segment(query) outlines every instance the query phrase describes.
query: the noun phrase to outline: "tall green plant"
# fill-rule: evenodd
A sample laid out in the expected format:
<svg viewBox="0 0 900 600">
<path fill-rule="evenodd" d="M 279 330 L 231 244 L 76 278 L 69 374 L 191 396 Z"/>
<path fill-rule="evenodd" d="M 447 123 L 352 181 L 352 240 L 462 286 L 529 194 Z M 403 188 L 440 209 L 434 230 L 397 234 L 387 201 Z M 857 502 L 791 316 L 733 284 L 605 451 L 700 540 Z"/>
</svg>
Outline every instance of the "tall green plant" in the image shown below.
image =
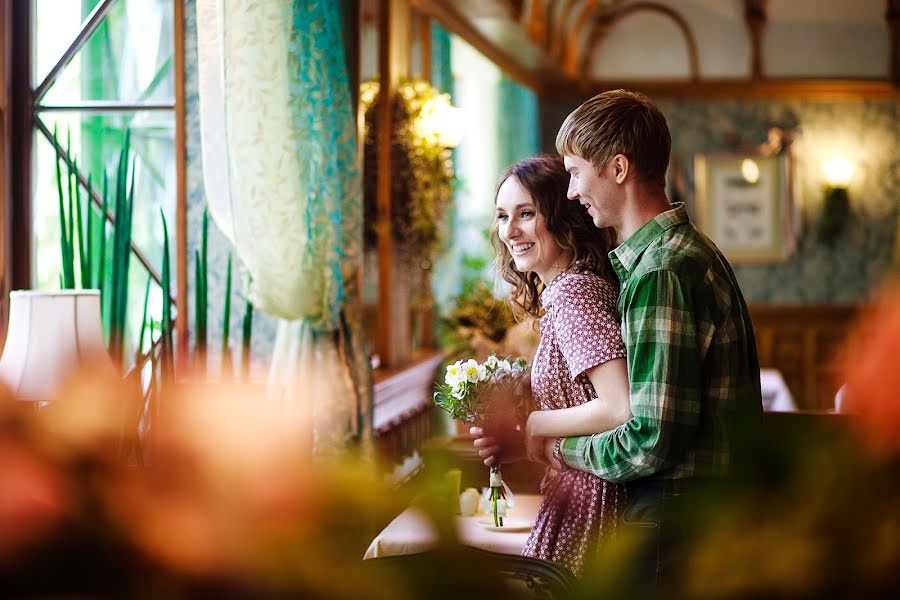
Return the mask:
<svg viewBox="0 0 900 600">
<path fill-rule="evenodd" d="M 242 324 L 242 340 L 241 371 L 241 378 L 246 381 L 249 375 L 249 370 L 251 347 L 252 324 L 253 306 L 249 299 L 246 303 Z"/>
<path fill-rule="evenodd" d="M 166 381 L 174 381 L 174 357 L 173 324 L 171 302 L 171 271 L 169 251 L 169 239 L 167 223 L 162 209 L 160 209 L 164 236 L 162 270 L 161 277 L 163 301 L 162 314 L 162 325 L 161 329 L 162 345 L 160 351 L 160 374 L 162 379 Z"/>
<path fill-rule="evenodd" d="M 56 162 L 56 178 L 58 197 L 58 207 L 60 231 L 61 264 L 62 270 L 60 284 L 63 289 L 71 289 L 76 288 L 74 268 L 74 241 L 70 233 L 72 229 L 69 223 L 72 219 L 71 212 L 71 191 L 68 202 L 69 209 L 67 218 L 66 204 L 67 204 L 63 186 L 63 176 L 60 164 L 61 158 L 57 156 Z M 68 183 L 71 179 L 73 167 L 69 161 L 69 144 L 67 144 L 66 157 L 67 170 L 67 189 L 70 189 Z M 54 123 L 54 148 L 60 148 L 57 127 Z"/>
<path fill-rule="evenodd" d="M 231 291 L 232 287 L 232 258 L 229 253 L 227 264 L 226 286 L 225 295 L 223 321 L 223 327 L 221 343 L 222 369 L 222 377 L 227 378 L 233 376 L 233 369 L 231 352 L 229 344 L 230 324 Z"/>
<path fill-rule="evenodd" d="M 57 156 L 56 165 L 56 181 L 60 230 L 61 266 L 60 284 L 63 289 L 73 289 L 79 286 L 83 289 L 102 289 L 103 278 L 96 276 L 103 271 L 103 234 L 105 230 L 104 207 L 98 220 L 94 218 L 95 208 L 92 201 L 94 194 L 92 175 L 88 175 L 86 195 L 83 199 L 78 177 L 78 159 L 71 154 L 71 137 L 68 133 L 64 158 Z M 54 124 L 54 148 L 61 148 L 56 127 Z M 66 174 L 62 172 L 60 161 L 66 162 Z M 98 237 L 100 241 L 100 248 L 96 247 Z M 99 232 L 95 231 L 99 224 Z M 100 256 L 98 261 L 98 249 Z"/>
<path fill-rule="evenodd" d="M 124 145 L 120 152 L 114 192 L 115 220 L 112 237 L 112 253 L 110 257 L 110 271 L 107 291 L 109 300 L 107 309 L 109 317 L 109 351 L 114 360 L 122 360 L 126 325 L 128 290 L 128 277 L 131 254 L 131 234 L 135 179 L 135 167 L 132 159 L 129 178 L 130 132 L 126 131 Z"/>
<path fill-rule="evenodd" d="M 208 211 L 204 210 L 202 224 L 201 249 L 195 251 L 195 307 L 196 339 L 195 367 L 200 378 L 206 377 L 206 360 L 208 343 L 207 332 L 207 315 L 208 299 L 207 295 L 208 285 L 208 264 L 207 259 L 208 237 Z"/>
</svg>

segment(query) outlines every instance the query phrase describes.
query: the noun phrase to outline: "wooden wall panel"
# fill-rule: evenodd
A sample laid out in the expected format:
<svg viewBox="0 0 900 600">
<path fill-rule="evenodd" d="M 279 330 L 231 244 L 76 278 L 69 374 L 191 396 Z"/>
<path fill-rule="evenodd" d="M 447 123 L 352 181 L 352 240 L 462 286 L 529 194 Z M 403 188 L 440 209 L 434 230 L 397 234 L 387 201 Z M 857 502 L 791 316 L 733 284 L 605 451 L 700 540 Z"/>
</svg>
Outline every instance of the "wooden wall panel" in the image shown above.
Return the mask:
<svg viewBox="0 0 900 600">
<path fill-rule="evenodd" d="M 820 410 L 833 408 L 834 396 L 838 386 L 832 369 L 835 356 L 854 321 L 857 307 L 846 305 L 782 305 L 753 305 L 750 309 L 756 335 L 761 368 L 777 368 L 782 374 L 797 404 L 800 409 Z"/>
</svg>

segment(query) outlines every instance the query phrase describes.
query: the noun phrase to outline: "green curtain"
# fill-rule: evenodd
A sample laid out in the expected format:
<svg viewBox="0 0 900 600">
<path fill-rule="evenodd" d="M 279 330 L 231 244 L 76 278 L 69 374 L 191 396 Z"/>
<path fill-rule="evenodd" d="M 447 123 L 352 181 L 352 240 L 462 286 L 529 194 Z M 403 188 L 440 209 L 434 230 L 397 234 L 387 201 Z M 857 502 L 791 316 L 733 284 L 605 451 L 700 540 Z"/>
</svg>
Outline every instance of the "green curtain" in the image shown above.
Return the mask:
<svg viewBox="0 0 900 600">
<path fill-rule="evenodd" d="M 540 128 L 537 98 L 533 91 L 513 81 L 503 74 L 498 85 L 498 106 L 503 107 L 498 112 L 498 166 L 503 169 L 519 160 L 537 154 L 540 148 L 539 134 Z"/>
<path fill-rule="evenodd" d="M 452 100 L 454 92 L 454 86 L 451 56 L 451 37 L 449 32 L 436 21 L 432 19 L 431 34 L 431 62 L 432 86 L 450 95 Z"/>
</svg>

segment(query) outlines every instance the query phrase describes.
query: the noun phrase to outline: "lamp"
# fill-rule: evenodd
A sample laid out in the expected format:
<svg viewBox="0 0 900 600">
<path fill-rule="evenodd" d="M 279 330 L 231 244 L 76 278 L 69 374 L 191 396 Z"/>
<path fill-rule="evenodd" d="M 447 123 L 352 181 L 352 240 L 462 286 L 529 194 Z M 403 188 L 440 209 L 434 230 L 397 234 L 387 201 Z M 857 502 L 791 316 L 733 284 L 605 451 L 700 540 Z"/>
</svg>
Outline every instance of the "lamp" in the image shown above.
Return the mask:
<svg viewBox="0 0 900 600">
<path fill-rule="evenodd" d="M 826 179 L 821 219 L 818 226 L 818 235 L 820 240 L 825 243 L 831 243 L 842 231 L 851 214 L 849 202 L 848 187 L 855 169 L 854 165 L 845 160 L 840 156 L 835 156 L 823 164 L 823 171 Z"/>
<path fill-rule="evenodd" d="M 452 106 L 448 94 L 440 94 L 426 103 L 423 107 L 416 127 L 419 134 L 424 137 L 434 136 L 439 145 L 445 148 L 455 148 L 460 143 L 464 129 L 464 119 L 462 109 Z"/>
<path fill-rule="evenodd" d="M 33 291 L 10 291 L 9 329 L 0 362 L 0 379 L 8 385 L 20 400 L 43 401 L 49 398 L 66 374 L 76 365 L 87 358 L 100 356 L 104 361 L 111 361 L 105 351 L 100 314 L 100 292 L 96 290 Z"/>
</svg>

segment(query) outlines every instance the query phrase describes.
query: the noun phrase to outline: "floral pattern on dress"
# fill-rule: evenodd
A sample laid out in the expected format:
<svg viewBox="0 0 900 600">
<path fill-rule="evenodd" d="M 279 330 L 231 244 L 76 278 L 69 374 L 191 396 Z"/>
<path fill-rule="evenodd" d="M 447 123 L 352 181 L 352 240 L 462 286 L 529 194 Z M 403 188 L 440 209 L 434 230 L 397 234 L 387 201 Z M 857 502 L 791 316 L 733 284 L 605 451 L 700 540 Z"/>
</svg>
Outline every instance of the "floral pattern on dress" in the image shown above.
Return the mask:
<svg viewBox="0 0 900 600">
<path fill-rule="evenodd" d="M 541 339 L 532 364 L 532 392 L 537 410 L 549 410 L 576 406 L 597 397 L 586 371 L 607 361 L 626 356 L 616 306 L 618 294 L 616 287 L 595 274 L 582 270 L 577 264 L 556 277 L 540 296 L 546 313 L 540 322 Z M 627 503 L 627 491 L 624 485 L 608 482 L 590 473 L 574 470 L 559 472 L 549 470 L 542 484 L 543 501 L 522 554 L 562 564 L 578 575 L 607 539 L 612 535 Z"/>
</svg>

